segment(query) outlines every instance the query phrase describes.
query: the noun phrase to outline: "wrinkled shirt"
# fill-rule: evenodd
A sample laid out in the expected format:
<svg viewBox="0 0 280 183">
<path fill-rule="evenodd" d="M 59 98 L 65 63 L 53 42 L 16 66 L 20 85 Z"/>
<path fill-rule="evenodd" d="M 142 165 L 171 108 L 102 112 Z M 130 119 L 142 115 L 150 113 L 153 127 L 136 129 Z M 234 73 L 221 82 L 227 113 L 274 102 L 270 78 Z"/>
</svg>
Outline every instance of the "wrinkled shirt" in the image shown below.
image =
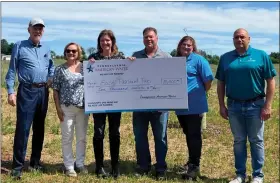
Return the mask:
<svg viewBox="0 0 280 183">
<path fill-rule="evenodd" d="M 60 104 L 63 104 L 68 107 L 68 106 L 73 105 L 79 108 L 83 108 L 84 106 L 84 82 L 83 69 L 83 65 L 81 62 L 81 69 L 80 73 L 74 73 L 69 70 L 67 65 L 66 66 L 66 63 L 60 65 L 55 69 L 52 87 L 54 90 L 58 91 Z"/>
<path fill-rule="evenodd" d="M 13 48 L 9 68 L 6 77 L 6 83 L 8 94 L 14 93 L 15 75 L 18 74 L 18 81 L 21 83 L 27 83 L 27 84 L 48 82 L 46 81 L 54 76 L 54 64 L 51 56 L 49 47 L 45 46 L 44 44 L 40 43 L 36 47 L 30 39 L 27 40 L 16 42 Z"/>
</svg>

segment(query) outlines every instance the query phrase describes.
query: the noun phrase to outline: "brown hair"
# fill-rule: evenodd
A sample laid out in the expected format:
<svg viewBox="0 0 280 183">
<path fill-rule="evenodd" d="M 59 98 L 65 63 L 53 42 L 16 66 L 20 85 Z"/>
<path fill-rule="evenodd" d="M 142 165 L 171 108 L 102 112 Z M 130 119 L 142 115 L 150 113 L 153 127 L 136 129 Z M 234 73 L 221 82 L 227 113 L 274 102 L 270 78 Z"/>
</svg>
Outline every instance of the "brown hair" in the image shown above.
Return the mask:
<svg viewBox="0 0 280 183">
<path fill-rule="evenodd" d="M 64 51 L 64 59 L 67 60 L 66 55 L 67 48 L 71 45 L 75 45 L 77 48 L 78 57 L 77 60 L 81 61 L 82 59 L 82 51 L 81 47 L 76 43 L 73 42 L 69 43 L 65 46 Z"/>
<path fill-rule="evenodd" d="M 153 31 L 157 36 L 157 30 L 155 28 L 151 27 L 146 27 L 143 31 L 143 36 L 146 32 L 151 31 Z"/>
<path fill-rule="evenodd" d="M 193 50 L 194 53 L 198 53 L 198 52 L 195 40 L 190 36 L 185 36 L 179 41 L 176 52 L 176 56 L 182 56 L 180 52 L 180 47 L 184 41 L 188 41 L 189 40 L 192 42 Z"/>
<path fill-rule="evenodd" d="M 111 30 L 107 30 L 105 29 L 101 31 L 98 37 L 97 48 L 98 52 L 100 53 L 104 52 L 103 51 L 100 45 L 100 40 L 102 36 L 108 35 L 110 38 L 112 42 L 112 48 L 111 46 L 112 55 L 114 55 L 118 53 L 118 48 L 116 44 L 116 39 L 113 32 Z"/>
</svg>

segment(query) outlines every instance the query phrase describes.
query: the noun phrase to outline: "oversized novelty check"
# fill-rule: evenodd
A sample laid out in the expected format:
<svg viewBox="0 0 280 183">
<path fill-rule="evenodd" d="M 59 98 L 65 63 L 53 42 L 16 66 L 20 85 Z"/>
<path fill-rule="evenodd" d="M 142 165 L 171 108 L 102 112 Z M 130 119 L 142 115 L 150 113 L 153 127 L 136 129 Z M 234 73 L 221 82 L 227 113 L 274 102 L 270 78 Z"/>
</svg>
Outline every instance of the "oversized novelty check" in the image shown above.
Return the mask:
<svg viewBox="0 0 280 183">
<path fill-rule="evenodd" d="M 99 60 L 92 63 L 88 61 L 84 61 L 84 77 L 85 99 L 85 112 L 90 113 L 132 111 L 153 111 L 164 110 L 187 109 L 188 107 L 186 73 L 186 61 L 184 57 L 182 58 L 165 58 L 143 59 L 138 59 L 131 61 L 127 59 Z"/>
</svg>

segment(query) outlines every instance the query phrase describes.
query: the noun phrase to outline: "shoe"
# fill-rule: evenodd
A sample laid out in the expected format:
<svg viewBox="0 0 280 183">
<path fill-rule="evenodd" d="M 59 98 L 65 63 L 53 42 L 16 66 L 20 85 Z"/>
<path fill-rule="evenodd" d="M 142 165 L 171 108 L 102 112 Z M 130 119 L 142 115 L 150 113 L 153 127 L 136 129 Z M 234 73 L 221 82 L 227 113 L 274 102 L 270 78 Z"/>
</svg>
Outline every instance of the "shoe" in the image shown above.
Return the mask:
<svg viewBox="0 0 280 183">
<path fill-rule="evenodd" d="M 140 168 L 140 166 L 138 166 L 137 168 L 136 166 L 136 171 L 135 175 L 136 177 L 140 177 L 146 175 L 148 175 L 150 170 L 149 169 L 147 170 Z"/>
<path fill-rule="evenodd" d="M 111 176 L 114 177 L 116 179 L 120 176 L 119 167 L 118 166 L 114 166 L 112 167 Z"/>
<path fill-rule="evenodd" d="M 242 176 L 237 176 L 236 178 L 229 182 L 230 183 L 245 183 L 245 178 L 241 177 Z"/>
<path fill-rule="evenodd" d="M 86 167 L 85 166 L 79 167 L 75 167 L 74 165 L 74 169 L 77 173 L 84 174 L 88 174 L 88 171 Z"/>
<path fill-rule="evenodd" d="M 98 178 L 100 177 L 105 178 L 109 177 L 108 176 L 108 175 L 104 169 L 103 167 L 99 168 L 96 168 L 95 172 Z"/>
<path fill-rule="evenodd" d="M 263 178 L 261 177 L 254 177 L 250 183 L 263 183 Z"/>
<path fill-rule="evenodd" d="M 158 171 L 160 172 L 156 172 L 156 180 L 161 181 L 165 180 L 166 178 L 165 172 L 163 171 Z"/>
<path fill-rule="evenodd" d="M 199 166 L 194 165 L 194 164 L 189 163 L 188 166 L 188 170 L 187 168 L 186 174 L 185 172 L 182 176 L 183 179 L 191 179 L 196 180 L 197 177 L 200 176 L 200 170 Z"/>
<path fill-rule="evenodd" d="M 35 171 L 39 171 L 44 172 L 45 169 L 44 168 L 39 162 L 38 164 L 32 165 L 31 164 L 28 168 L 28 170 L 32 172 Z"/>
<path fill-rule="evenodd" d="M 11 173 L 11 177 L 16 180 L 20 180 L 22 176 L 22 175 L 21 171 L 12 170 Z"/>
<path fill-rule="evenodd" d="M 182 174 L 186 174 L 186 173 L 188 169 L 188 163 L 184 164 L 184 165 L 179 167 L 179 172 L 178 170 L 177 174 L 182 175 Z"/>
<path fill-rule="evenodd" d="M 75 170 L 73 169 L 69 169 L 71 170 L 66 170 L 66 175 L 70 177 L 77 177 L 77 174 Z"/>
</svg>

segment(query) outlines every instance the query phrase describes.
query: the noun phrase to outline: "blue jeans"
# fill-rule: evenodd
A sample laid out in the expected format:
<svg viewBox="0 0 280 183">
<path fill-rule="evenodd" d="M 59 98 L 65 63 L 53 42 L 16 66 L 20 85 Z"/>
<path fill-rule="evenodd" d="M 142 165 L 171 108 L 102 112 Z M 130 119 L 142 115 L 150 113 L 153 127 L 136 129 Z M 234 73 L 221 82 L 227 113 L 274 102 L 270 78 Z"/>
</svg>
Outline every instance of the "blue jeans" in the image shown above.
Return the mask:
<svg viewBox="0 0 280 183">
<path fill-rule="evenodd" d="M 239 102 L 229 99 L 227 101 L 229 119 L 231 130 L 233 134 L 234 140 L 234 150 L 235 162 L 236 174 L 243 177 L 246 177 L 246 170 L 247 150 L 246 146 L 247 140 L 247 136 L 250 142 L 250 146 L 252 161 L 252 167 L 253 171 L 252 173 L 253 177 L 263 177 L 262 168 L 264 164 L 264 141 L 263 143 L 264 137 L 263 138 L 264 130 L 264 121 L 260 119 L 261 109 L 264 104 L 264 98 L 253 102 Z"/>
<path fill-rule="evenodd" d="M 14 140 L 13 153 L 13 162 L 12 167 L 14 171 L 22 171 L 26 154 L 27 145 L 30 129 L 32 124 L 33 135 L 32 140 L 32 151 L 30 161 L 30 166 L 38 165 L 41 157 L 41 152 L 43 147 L 44 135 L 44 127 L 45 119 L 48 107 L 48 99 L 49 93 L 48 88 L 44 87 L 39 88 L 35 88 L 29 85 L 20 84 L 18 88 L 17 97 L 17 115 L 16 128 Z"/>
<path fill-rule="evenodd" d="M 148 138 L 147 133 L 148 135 L 148 130 L 149 122 L 151 122 L 152 129 L 154 137 L 155 145 L 155 149 L 156 163 L 155 167 L 157 172 L 163 172 L 167 169 L 167 165 L 165 160 L 167 152 L 168 147 L 167 146 L 167 130 L 168 112 L 133 112 L 133 131 L 135 136 L 136 148 L 137 163 L 140 168 L 145 171 L 149 171 L 151 167 L 151 157 L 149 147 Z"/>
</svg>

